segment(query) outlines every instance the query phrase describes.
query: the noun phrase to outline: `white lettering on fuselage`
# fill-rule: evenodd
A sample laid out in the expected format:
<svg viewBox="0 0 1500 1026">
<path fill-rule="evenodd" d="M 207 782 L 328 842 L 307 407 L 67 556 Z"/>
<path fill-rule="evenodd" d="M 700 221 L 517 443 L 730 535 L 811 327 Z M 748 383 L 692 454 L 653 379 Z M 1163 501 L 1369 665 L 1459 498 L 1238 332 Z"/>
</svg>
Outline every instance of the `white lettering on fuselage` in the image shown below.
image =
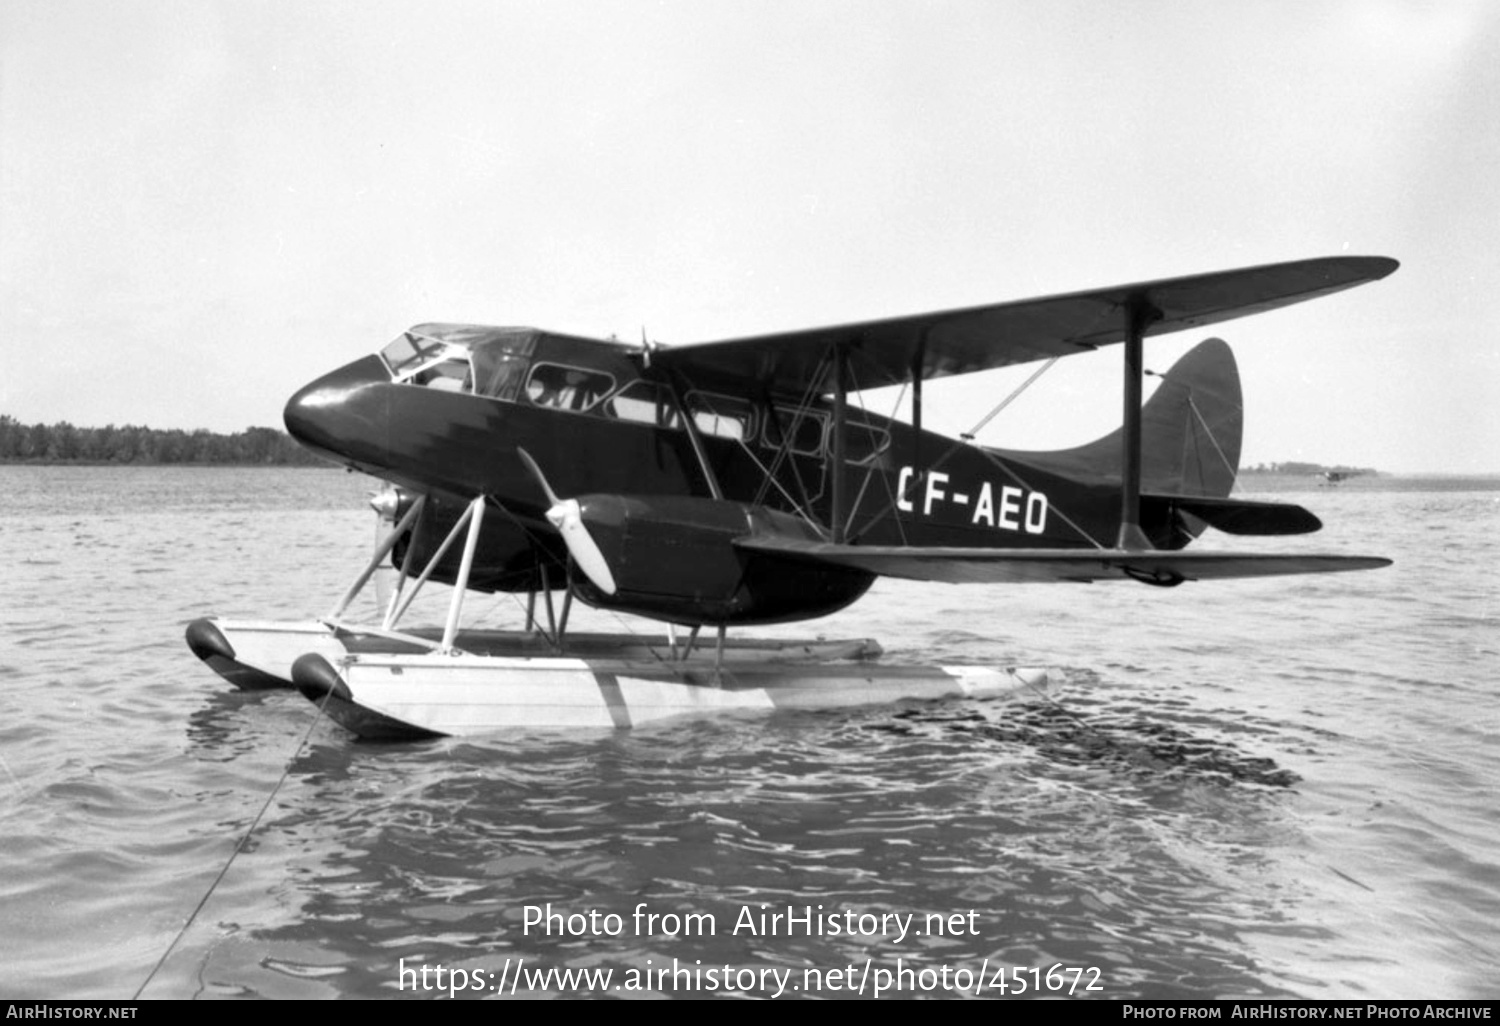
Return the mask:
<svg viewBox="0 0 1500 1026">
<path fill-rule="evenodd" d="M 1010 531 L 1022 531 L 1029 534 L 1042 534 L 1045 530 L 1049 504 L 1045 493 L 1008 485 L 999 487 L 998 507 L 995 488 L 989 480 L 981 482 L 977 494 L 971 490 L 959 491 L 949 488 L 951 478 L 947 472 L 927 471 L 921 501 L 921 516 L 932 517 L 936 508 L 940 513 L 945 505 L 968 507 L 972 504 L 969 520 L 970 525 L 983 525 Z M 915 505 L 908 493 L 915 472 L 912 466 L 903 466 L 898 474 L 896 506 L 902 512 L 915 513 Z"/>
<path fill-rule="evenodd" d="M 930 472 L 927 476 L 925 501 L 923 511 L 924 515 L 930 516 L 934 502 L 945 499 L 946 495 L 941 486 L 949 480 L 949 475 L 939 472 Z"/>
</svg>

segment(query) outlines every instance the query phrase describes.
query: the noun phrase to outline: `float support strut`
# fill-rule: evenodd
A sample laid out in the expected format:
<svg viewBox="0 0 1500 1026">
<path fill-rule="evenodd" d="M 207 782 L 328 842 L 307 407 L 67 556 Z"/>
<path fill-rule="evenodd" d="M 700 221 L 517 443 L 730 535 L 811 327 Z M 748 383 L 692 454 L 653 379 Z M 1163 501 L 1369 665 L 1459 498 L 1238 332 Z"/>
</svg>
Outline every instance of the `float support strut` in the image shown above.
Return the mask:
<svg viewBox="0 0 1500 1026">
<path fill-rule="evenodd" d="M 445 653 L 451 653 L 456 637 L 465 593 L 467 588 L 483 517 L 485 501 L 483 495 L 474 499 L 468 510 L 469 525 L 459 571 L 453 586 L 453 591 L 443 637 L 441 650 Z"/>
<path fill-rule="evenodd" d="M 427 498 L 420 495 L 403 518 L 383 540 L 377 548 L 365 569 L 347 591 L 329 616 L 329 620 L 338 620 L 380 566 L 402 535 L 412 524 L 420 514 Z"/>
</svg>

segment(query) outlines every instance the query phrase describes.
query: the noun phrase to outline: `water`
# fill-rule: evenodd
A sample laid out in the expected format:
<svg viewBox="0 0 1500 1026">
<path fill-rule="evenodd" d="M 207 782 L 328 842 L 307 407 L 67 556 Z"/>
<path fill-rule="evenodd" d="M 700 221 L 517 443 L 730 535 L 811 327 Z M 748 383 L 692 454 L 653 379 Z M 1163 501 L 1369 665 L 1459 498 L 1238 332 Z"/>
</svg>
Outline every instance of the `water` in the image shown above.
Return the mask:
<svg viewBox="0 0 1500 1026">
<path fill-rule="evenodd" d="M 1493 998 L 1500 955 L 1500 718 L 1496 695 L 1500 491 L 1493 482 L 1370 483 L 1282 496 L 1311 506 L 1330 525 L 1321 535 L 1248 546 L 1387 554 L 1397 565 L 1381 572 L 1154 589 L 1130 585 L 975 587 L 883 583 L 849 612 L 777 634 L 878 637 L 896 657 L 1051 667 L 1067 678 L 1046 698 L 739 717 L 618 732 L 521 732 L 479 740 L 389 744 L 358 743 L 296 694 L 234 693 L 185 649 L 182 626 L 197 615 L 303 617 L 325 612 L 358 567 L 374 535 L 364 479 L 331 471 L 0 467 L 0 867 L 0 997 L 130 998 L 144 983 L 210 887 L 213 893 L 144 992 L 147 997 L 411 995 L 422 964 L 489 985 L 524 968 L 610 971 L 609 992 L 776 994 L 779 988 L 904 982 L 932 994 L 1014 965 L 1030 986 L 1055 965 L 1095 971 L 1054 978 L 1101 997 Z M 766 936 L 741 921 L 790 907 L 823 929 Z M 548 906 L 581 929 L 527 927 L 527 906 Z M 509 599 L 477 603 L 491 622 L 515 622 L 519 608 Z M 580 991 L 527 978 L 516 994 Z M 591 614 L 579 628 L 625 630 L 613 615 Z M 215 880 L 264 806 L 260 825 L 215 887 Z"/>
</svg>

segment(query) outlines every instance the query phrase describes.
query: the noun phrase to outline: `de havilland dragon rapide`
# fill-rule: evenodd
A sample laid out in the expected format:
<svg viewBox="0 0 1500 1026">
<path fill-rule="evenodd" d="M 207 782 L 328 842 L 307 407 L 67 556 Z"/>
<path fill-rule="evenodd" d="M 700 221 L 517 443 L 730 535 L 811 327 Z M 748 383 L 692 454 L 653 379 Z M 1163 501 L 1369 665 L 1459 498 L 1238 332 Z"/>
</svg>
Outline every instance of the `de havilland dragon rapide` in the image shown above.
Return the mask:
<svg viewBox="0 0 1500 1026">
<path fill-rule="evenodd" d="M 682 715 L 1011 693 L 1045 686 L 1043 670 L 885 664 L 873 640 L 803 642 L 728 635 L 729 629 L 819 618 L 856 603 L 878 577 L 983 585 L 1117 581 L 1172 587 L 1189 581 L 1372 569 L 1390 564 L 1381 557 L 1188 549 L 1209 526 L 1226 535 L 1293 535 L 1319 530 L 1319 519 L 1297 505 L 1234 498 L 1244 416 L 1237 365 L 1227 343 L 1212 337 L 1186 352 L 1143 403 L 1144 340 L 1318 298 L 1387 276 L 1399 266 L 1391 258 L 1335 256 L 1153 281 L 1053 296 L 744 338 L 675 345 L 584 338 L 529 328 L 430 323 L 408 329 L 379 351 L 319 377 L 289 398 L 284 423 L 298 442 L 331 461 L 388 482 L 373 502 L 386 526 L 371 559 L 327 617 L 302 622 L 198 619 L 186 631 L 191 650 L 240 688 L 295 687 L 361 737 L 469 735 L 510 727 L 624 727 Z M 1087 445 L 1045 453 L 997 449 L 923 430 L 923 384 L 933 378 L 1058 359 L 1119 344 L 1123 353 L 1122 428 Z M 526 594 L 525 625 L 479 628 L 461 623 L 468 592 Z M 665 623 L 649 635 L 568 632 L 573 601 Z M 432 581 L 452 586 L 441 624 L 403 627 L 413 597 Z M 901 385 L 910 398 L 910 422 L 873 414 L 851 395 Z M 378 622 L 355 622 L 348 609 L 373 577 L 395 576 Z"/>
</svg>

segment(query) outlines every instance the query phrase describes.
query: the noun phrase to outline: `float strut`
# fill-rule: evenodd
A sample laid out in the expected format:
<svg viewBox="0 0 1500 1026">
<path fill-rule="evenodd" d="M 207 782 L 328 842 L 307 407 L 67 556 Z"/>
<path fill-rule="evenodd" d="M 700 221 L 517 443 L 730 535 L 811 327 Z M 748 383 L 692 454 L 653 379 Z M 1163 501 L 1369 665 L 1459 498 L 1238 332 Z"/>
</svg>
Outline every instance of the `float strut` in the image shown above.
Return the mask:
<svg viewBox="0 0 1500 1026">
<path fill-rule="evenodd" d="M 442 652 L 451 654 L 456 636 L 465 593 L 467 588 L 482 523 L 485 501 L 482 495 L 473 500 L 469 508 L 470 520 L 459 572 L 454 582 L 454 589 L 442 642 Z"/>
<path fill-rule="evenodd" d="M 379 545 L 364 570 L 346 592 L 329 617 L 330 620 L 338 620 L 389 554 L 402 534 L 409 528 L 421 511 L 425 503 L 425 495 L 419 496 L 407 513 Z"/>
<path fill-rule="evenodd" d="M 403 557 L 396 584 L 391 594 L 383 615 L 382 629 L 389 630 L 393 628 L 396 612 L 401 606 L 402 595 L 407 583 L 411 578 L 411 573 L 414 562 L 415 546 L 411 545 L 407 550 Z M 417 518 L 412 530 L 419 529 L 425 509 L 426 494 L 418 496 L 415 504 L 420 507 L 417 513 Z"/>
<path fill-rule="evenodd" d="M 548 621 L 548 636 L 556 650 L 558 635 L 554 604 L 550 582 L 550 576 L 546 565 L 542 564 L 540 568 L 542 580 L 543 601 L 545 605 Z"/>
<path fill-rule="evenodd" d="M 560 654 L 563 649 L 563 639 L 567 628 L 573 597 L 573 591 L 570 582 L 564 593 L 563 604 L 558 623 L 556 642 L 557 648 Z"/>
<path fill-rule="evenodd" d="M 690 658 L 699 633 L 701 629 L 701 625 L 695 625 L 691 629 L 687 640 L 679 658 L 680 661 L 685 662 Z"/>
<path fill-rule="evenodd" d="M 400 620 L 417 596 L 459 534 L 469 524 L 473 509 L 472 504 L 456 522 L 414 583 L 411 590 L 401 597 L 400 603 L 393 612 L 387 614 L 385 626 L 388 629 Z"/>
</svg>

